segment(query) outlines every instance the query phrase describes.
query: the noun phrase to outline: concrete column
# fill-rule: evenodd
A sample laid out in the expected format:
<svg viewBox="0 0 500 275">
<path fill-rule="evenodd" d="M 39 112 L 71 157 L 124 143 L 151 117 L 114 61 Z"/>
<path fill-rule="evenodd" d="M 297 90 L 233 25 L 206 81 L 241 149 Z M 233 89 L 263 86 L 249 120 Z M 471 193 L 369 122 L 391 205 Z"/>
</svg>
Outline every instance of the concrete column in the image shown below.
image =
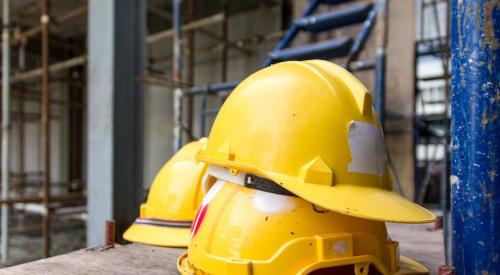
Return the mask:
<svg viewBox="0 0 500 275">
<path fill-rule="evenodd" d="M 401 184 L 402 192 L 407 198 L 412 200 L 415 194 L 414 181 L 413 125 L 413 118 L 415 102 L 414 95 L 414 78 L 415 74 L 414 70 L 415 32 L 415 0 L 392 0 L 388 2 L 389 4 L 389 16 L 386 77 L 386 112 L 385 135 L 387 144 Z"/>
<path fill-rule="evenodd" d="M 145 1 L 125 0 L 111 0 L 107 1 L 91 0 L 87 3 L 89 8 L 88 35 L 88 125 L 87 174 L 88 205 L 87 242 L 89 246 L 103 244 L 105 219 L 116 219 L 117 238 L 121 239 L 122 233 L 138 214 L 139 201 L 142 189 L 143 157 L 142 153 L 143 137 L 143 94 L 141 86 L 135 81 L 135 77 L 142 74 L 145 62 L 144 38 L 145 34 Z"/>
</svg>

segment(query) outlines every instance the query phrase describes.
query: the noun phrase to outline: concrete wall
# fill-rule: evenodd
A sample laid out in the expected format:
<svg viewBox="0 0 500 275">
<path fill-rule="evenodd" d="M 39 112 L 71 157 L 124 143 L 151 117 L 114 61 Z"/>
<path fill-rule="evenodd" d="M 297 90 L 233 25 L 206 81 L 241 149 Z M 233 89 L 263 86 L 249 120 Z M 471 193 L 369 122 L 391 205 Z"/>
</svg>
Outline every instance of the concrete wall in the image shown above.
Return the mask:
<svg viewBox="0 0 500 275">
<path fill-rule="evenodd" d="M 389 3 L 389 18 L 386 78 L 386 111 L 387 115 L 385 132 L 386 142 L 401 184 L 403 194 L 409 199 L 413 199 L 415 193 L 414 186 L 414 172 L 413 133 L 413 117 L 415 105 L 414 96 L 414 54 L 415 24 L 415 0 L 391 0 Z"/>
</svg>

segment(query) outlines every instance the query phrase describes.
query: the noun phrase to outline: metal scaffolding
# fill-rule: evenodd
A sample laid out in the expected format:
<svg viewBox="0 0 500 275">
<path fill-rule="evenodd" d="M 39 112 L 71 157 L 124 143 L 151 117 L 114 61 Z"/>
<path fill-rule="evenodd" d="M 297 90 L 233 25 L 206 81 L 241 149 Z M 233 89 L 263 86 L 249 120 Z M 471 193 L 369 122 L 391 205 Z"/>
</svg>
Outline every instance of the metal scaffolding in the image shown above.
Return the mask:
<svg viewBox="0 0 500 275">
<path fill-rule="evenodd" d="M 292 59 L 316 58 L 331 59 L 339 57 L 345 57 L 344 66 L 354 72 L 358 71 L 375 70 L 375 99 L 374 104 L 381 122 L 383 125 L 385 109 L 385 67 L 387 36 L 387 4 L 386 0 L 372 1 L 365 3 L 358 3 L 351 8 L 342 7 L 337 9 L 333 8 L 330 22 L 326 23 L 319 27 L 313 26 L 311 32 L 318 32 L 356 24 L 363 23 L 358 33 L 354 34 L 352 39 L 347 39 L 341 48 L 329 49 L 330 45 L 308 49 L 307 45 L 302 49 L 294 49 L 300 56 L 289 56 L 277 57 L 281 52 L 285 52 L 300 31 L 310 31 L 308 24 L 313 24 L 318 20 L 314 19 L 314 13 L 320 5 L 329 5 L 336 6 L 337 2 L 313 0 L 309 2 L 301 17 L 306 23 L 300 23 L 296 20 L 290 25 L 290 29 L 286 25 L 282 31 L 268 35 L 263 39 L 258 39 L 257 44 L 269 39 L 279 39 L 278 43 L 261 66 L 265 67 L 276 62 Z M 237 85 L 239 81 L 226 82 L 228 50 L 232 45 L 245 45 L 244 41 L 229 42 L 227 34 L 228 30 L 227 19 L 228 2 L 223 1 L 222 12 L 225 16 L 222 22 L 222 36 L 217 38 L 221 39 L 222 51 L 221 61 L 222 65 L 222 83 L 213 83 L 189 88 L 193 83 L 186 83 L 179 79 L 163 84 L 176 86 L 174 97 L 174 115 L 175 119 L 174 136 L 174 151 L 179 149 L 184 142 L 207 135 L 207 118 L 216 115 L 219 108 L 208 109 L 207 96 L 216 96 L 220 98 L 222 103 L 228 95 Z M 359 58 L 374 30 L 376 39 L 375 46 L 376 50 L 375 57 L 363 60 Z M 200 97 L 199 122 L 199 132 L 196 136 L 193 126 L 193 114 L 192 103 L 193 97 Z M 173 8 L 173 26 L 180 26 L 182 8 Z M 179 64 L 177 60 L 183 56 L 183 50 L 174 50 L 174 69 Z M 344 13 L 350 15 L 340 20 L 335 11 L 339 14 Z M 188 111 L 183 110 L 184 100 L 187 100 Z M 335 55 L 330 55 L 337 51 L 346 51 Z M 286 1 L 282 1 L 281 5 L 287 5 Z M 332 45 L 338 42 L 329 40 Z M 178 43 L 174 41 L 174 49 Z"/>
<path fill-rule="evenodd" d="M 9 79 L 10 73 L 10 65 L 9 58 L 5 58 L 10 56 L 9 37 L 9 30 L 10 20 L 9 15 L 10 9 L 9 0 L 3 0 L 3 16 L 2 47 L 2 127 L 2 156 L 1 160 L 2 166 L 2 185 L 1 196 L 3 200 L 8 199 L 9 185 L 9 172 L 9 154 L 10 142 L 9 138 L 10 118 L 10 83 Z M 3 204 L 1 208 L 1 258 L 3 262 L 6 262 L 8 258 L 9 238 L 9 210 L 8 205 Z"/>
<path fill-rule="evenodd" d="M 42 217 L 42 254 L 46 257 L 50 255 L 51 249 L 51 217 L 59 212 L 58 208 L 85 205 L 86 185 L 82 171 L 84 138 L 83 121 L 86 110 L 86 80 L 85 76 L 87 61 L 86 48 L 77 43 L 86 43 L 86 29 L 76 39 L 60 42 L 62 34 L 67 34 L 63 27 L 72 24 L 77 20 L 87 20 L 88 10 L 86 1 L 82 0 L 81 7 L 67 7 L 61 10 L 59 5 L 61 1 L 35 0 L 21 5 L 17 3 L 10 9 L 4 6 L 2 19 L 4 23 L 2 39 L 3 49 L 2 56 L 17 56 L 18 66 L 10 70 L 16 58 L 3 58 L 2 81 L 2 137 L 2 171 L 10 171 L 2 174 L 2 189 L 0 203 L 2 207 L 1 256 L 3 261 L 8 261 L 9 236 L 8 231 L 9 209 L 16 205 L 31 204 L 41 205 L 43 209 L 40 213 Z M 60 119 L 59 115 L 55 114 L 51 106 L 63 106 L 69 108 L 69 179 L 64 182 L 54 182 L 51 175 L 53 159 L 51 155 L 52 148 L 60 145 L 51 143 L 51 120 Z M 30 171 L 25 164 L 25 157 L 31 153 L 27 150 L 25 126 L 31 123 L 40 123 L 39 148 L 42 156 L 40 170 Z M 223 24 L 225 17 L 224 13 L 220 13 L 196 20 L 194 16 L 194 0 L 189 0 L 191 15 L 188 15 L 188 22 L 176 29 L 187 33 L 188 38 L 194 39 L 193 32 L 215 24 Z M 178 36 L 175 27 L 148 35 L 144 42 L 148 45 L 162 43 Z M 37 25 L 18 24 L 17 19 L 9 23 L 9 15 L 24 9 L 29 10 L 32 17 L 41 23 Z M 51 84 L 67 85 L 69 91 L 67 100 L 55 99 L 51 92 Z M 11 154 L 16 154 L 19 162 L 16 172 L 12 171 L 8 161 Z M 26 103 L 39 102 L 41 112 L 34 112 L 26 108 Z M 158 78 L 148 76 L 142 77 L 138 75 L 138 79 L 148 83 L 158 81 Z M 18 146 L 17 152 L 10 149 L 9 137 L 17 142 Z M 174 79 L 177 86 L 181 81 L 180 69 Z M 29 58 L 36 60 L 37 67 L 26 63 Z M 193 71 L 188 74 L 186 81 L 193 81 Z M 51 190 L 58 188 L 64 191 L 52 194 Z M 194 50 L 190 49 L 191 57 L 194 61 Z M 14 99 L 15 105 L 11 106 L 9 99 Z M 14 127 L 17 131 L 17 136 L 12 135 Z M 9 5 L 8 1 L 4 0 L 2 5 Z M 11 85 L 13 91 L 8 92 Z M 40 46 L 34 46 L 38 41 Z M 60 52 L 66 52 L 62 57 Z M 58 48 L 52 51 L 53 46 Z"/>
<path fill-rule="evenodd" d="M 415 98 L 414 135 L 415 179 L 416 201 L 421 204 L 426 203 L 434 203 L 438 204 L 443 213 L 441 217 L 445 244 L 445 253 L 446 263 L 450 264 L 450 258 L 449 195 L 450 191 L 449 172 L 449 148 L 450 118 L 449 114 L 450 102 L 450 78 L 449 61 L 450 57 L 449 40 L 449 0 L 418 0 L 417 5 L 418 15 L 416 24 L 418 31 L 415 43 Z M 439 72 L 430 73 L 421 67 L 431 63 L 435 64 Z"/>
<path fill-rule="evenodd" d="M 51 181 L 51 120 L 59 118 L 50 112 L 52 105 L 66 106 L 79 112 L 84 112 L 80 102 L 65 101 L 55 100 L 51 95 L 51 74 L 77 67 L 85 64 L 85 57 L 72 58 L 51 64 L 50 42 L 55 35 L 51 34 L 51 26 L 58 28 L 78 18 L 86 16 L 86 7 L 77 8 L 53 18 L 50 16 L 51 4 L 49 0 L 35 1 L 30 3 L 40 9 L 39 25 L 26 27 L 24 30 L 22 25 L 16 26 L 18 22 L 10 21 L 11 14 L 24 7 L 17 6 L 10 8 L 8 0 L 3 0 L 2 71 L 2 112 L 3 116 L 2 125 L 2 190 L 0 204 L 2 205 L 1 256 L 4 263 L 9 260 L 9 209 L 14 205 L 20 204 L 35 203 L 43 206 L 40 212 L 42 216 L 42 254 L 47 258 L 50 254 L 51 249 L 50 234 L 50 226 L 51 214 L 59 212 L 58 208 L 84 204 L 84 194 L 81 189 L 77 192 L 71 192 L 73 181 L 84 182 L 81 178 L 59 184 Z M 41 171 L 27 171 L 25 163 L 26 153 L 25 124 L 39 121 L 42 130 L 39 137 L 43 158 Z M 40 41 L 40 53 L 41 67 L 26 72 L 27 47 L 28 41 Z M 12 143 L 8 141 L 13 139 L 13 123 L 18 131 L 18 158 L 19 164 L 17 172 L 12 172 L 9 157 L 16 152 L 11 148 Z M 39 102 L 41 113 L 31 113 L 24 107 L 27 101 Z M 13 62 L 11 48 L 17 48 L 18 66 L 11 70 Z M 70 191 L 55 195 L 51 195 L 51 189 L 57 187 Z M 71 83 L 82 80 L 69 78 L 61 80 L 53 80 L 61 83 Z M 16 105 L 16 111 L 11 110 L 11 99 L 15 99 Z M 72 127 L 82 127 L 81 120 L 78 125 Z M 74 140 L 70 140 L 71 145 L 74 146 Z M 35 177 L 31 181 L 27 177 Z M 71 165 L 80 165 L 75 162 Z M 9 35 L 15 30 L 14 35 Z M 10 90 L 11 85 L 14 91 Z"/>
</svg>

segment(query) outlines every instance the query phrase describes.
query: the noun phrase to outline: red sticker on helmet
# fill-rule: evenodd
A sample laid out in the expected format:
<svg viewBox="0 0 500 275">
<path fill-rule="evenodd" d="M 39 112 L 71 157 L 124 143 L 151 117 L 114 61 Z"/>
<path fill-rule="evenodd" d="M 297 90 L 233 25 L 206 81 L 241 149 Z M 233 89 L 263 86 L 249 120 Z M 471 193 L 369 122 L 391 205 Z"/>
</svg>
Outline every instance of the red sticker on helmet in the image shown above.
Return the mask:
<svg viewBox="0 0 500 275">
<path fill-rule="evenodd" d="M 190 238 L 194 237 L 197 233 L 205 217 L 206 212 L 210 203 L 215 197 L 223 185 L 225 183 L 219 180 L 211 187 L 211 188 L 207 193 L 204 198 L 203 197 L 202 203 L 196 214 L 194 222 L 192 224 L 191 229 L 191 233 Z"/>
<path fill-rule="evenodd" d="M 204 205 L 203 205 L 198 209 L 194 222 L 192 223 L 191 232 L 191 238 L 195 236 L 198 231 L 201 224 L 205 216 L 208 206 L 208 204 Z"/>
</svg>

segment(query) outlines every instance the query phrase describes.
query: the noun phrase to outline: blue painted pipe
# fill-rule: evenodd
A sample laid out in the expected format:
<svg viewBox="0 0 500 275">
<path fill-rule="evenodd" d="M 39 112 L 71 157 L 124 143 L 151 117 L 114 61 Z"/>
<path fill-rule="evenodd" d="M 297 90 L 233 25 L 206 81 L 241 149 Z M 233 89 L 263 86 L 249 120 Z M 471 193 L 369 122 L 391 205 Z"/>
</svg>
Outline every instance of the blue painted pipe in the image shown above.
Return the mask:
<svg viewBox="0 0 500 275">
<path fill-rule="evenodd" d="M 381 125 L 384 127 L 385 121 L 385 75 L 386 59 L 386 55 L 385 50 L 381 48 L 382 49 L 378 49 L 379 53 L 377 53 L 376 61 L 375 80 L 375 95 L 374 106 L 378 116 Z"/>
<path fill-rule="evenodd" d="M 295 25 L 300 29 L 313 32 L 321 32 L 331 30 L 337 28 L 362 22 L 364 22 L 372 8 L 372 3 L 361 3 L 359 4 L 355 4 L 350 7 L 333 11 L 316 15 L 313 15 L 299 18 L 294 21 Z"/>
<path fill-rule="evenodd" d="M 294 22 L 292 25 L 285 35 L 280 41 L 274 49 L 273 52 L 275 52 L 283 49 L 287 47 L 295 37 L 297 34 L 299 30 L 296 24 Z M 319 0 L 311 0 L 305 11 L 303 13 L 301 17 L 303 17 L 311 15 L 316 9 L 317 8 L 321 1 Z M 271 58 L 267 58 L 261 66 L 262 67 L 266 67 L 272 64 L 272 60 Z"/>
<path fill-rule="evenodd" d="M 500 71 L 500 6 L 496 0 L 464 0 L 462 1 L 451 1 L 451 56 L 452 72 L 451 171 L 452 243 L 452 259 L 458 275 L 483 274 L 500 274 Z"/>
<path fill-rule="evenodd" d="M 205 111 L 207 107 L 207 93 L 203 93 L 201 98 L 200 105 L 200 137 L 204 137 L 205 136 L 206 128 L 206 115 Z"/>
<path fill-rule="evenodd" d="M 384 8 L 386 4 L 386 0 L 379 0 L 369 13 L 363 25 L 362 29 L 354 41 L 348 56 L 348 65 L 352 61 L 356 59 L 363 48 L 373 29 L 375 25 L 375 20 L 376 22 L 378 12 Z"/>
<path fill-rule="evenodd" d="M 185 91 L 183 95 L 185 96 L 198 95 L 207 93 L 212 94 L 217 94 L 215 93 L 231 90 L 232 90 L 242 81 L 235 81 L 231 82 L 213 83 L 207 85 L 201 86 L 197 86 Z"/>
<path fill-rule="evenodd" d="M 232 90 L 242 81 L 232 81 L 234 82 L 229 82 L 210 84 L 203 86 L 195 87 L 188 91 L 183 94 L 186 95 L 201 95 L 200 108 L 200 135 L 201 137 L 205 136 L 206 132 L 206 121 L 207 115 L 214 115 L 206 112 L 207 104 L 207 94 L 216 94 L 220 92 L 229 91 L 227 90 Z"/>
<path fill-rule="evenodd" d="M 333 39 L 318 43 L 306 45 L 304 46 L 291 48 L 280 51 L 275 52 L 271 52 L 269 55 L 273 62 L 277 62 L 293 60 L 323 59 L 331 59 L 337 57 L 345 56 L 349 51 L 352 44 L 352 39 L 347 37 L 343 37 L 338 39 Z"/>
</svg>

